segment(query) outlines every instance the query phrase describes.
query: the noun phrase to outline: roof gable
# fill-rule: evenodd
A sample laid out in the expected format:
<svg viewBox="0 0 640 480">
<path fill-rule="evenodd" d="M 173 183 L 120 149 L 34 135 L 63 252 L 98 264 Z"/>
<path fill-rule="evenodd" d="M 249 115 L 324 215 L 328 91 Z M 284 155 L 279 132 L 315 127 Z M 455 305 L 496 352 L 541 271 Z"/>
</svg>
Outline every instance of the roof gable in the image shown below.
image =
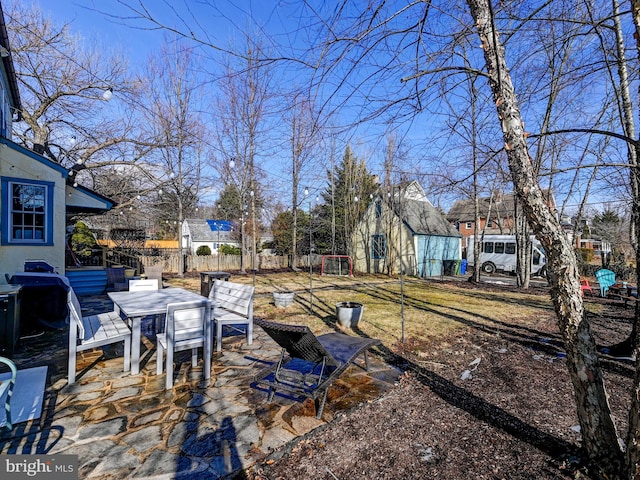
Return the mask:
<svg viewBox="0 0 640 480">
<path fill-rule="evenodd" d="M 460 233 L 449 223 L 443 213 L 438 210 L 428 201 L 422 201 L 406 199 L 399 205 L 395 205 L 395 211 L 396 215 L 402 216 L 406 225 L 417 235 L 432 235 L 461 237 Z"/>
<path fill-rule="evenodd" d="M 61 174 L 62 178 L 67 178 L 68 174 L 68 170 L 61 165 L 46 158 L 4 137 L 0 137 L 0 144 L 6 145 L 10 148 L 44 165 Z"/>
<path fill-rule="evenodd" d="M 396 194 L 395 198 L 390 199 L 391 203 L 390 205 L 395 215 L 403 219 L 406 226 L 416 235 L 431 235 L 461 237 L 460 233 L 451 225 L 443 213 L 438 209 L 429 201 L 423 188 L 417 181 L 412 181 L 397 187 L 393 190 L 399 190 L 401 194 Z"/>
<path fill-rule="evenodd" d="M 486 218 L 490 215 L 492 219 L 513 217 L 516 206 L 516 195 L 513 191 L 512 193 L 494 195 L 490 197 L 482 197 L 478 199 L 478 203 L 479 213 L 481 218 Z M 457 200 L 446 215 L 447 220 L 451 222 L 467 222 L 475 220 L 475 203 L 473 199 Z M 554 198 L 548 189 L 542 191 L 543 196 L 549 205 L 555 206 Z"/>
<path fill-rule="evenodd" d="M 66 185 L 66 205 L 67 213 L 101 213 L 112 209 L 115 205 L 114 201 L 80 185 L 76 186 Z"/>
</svg>

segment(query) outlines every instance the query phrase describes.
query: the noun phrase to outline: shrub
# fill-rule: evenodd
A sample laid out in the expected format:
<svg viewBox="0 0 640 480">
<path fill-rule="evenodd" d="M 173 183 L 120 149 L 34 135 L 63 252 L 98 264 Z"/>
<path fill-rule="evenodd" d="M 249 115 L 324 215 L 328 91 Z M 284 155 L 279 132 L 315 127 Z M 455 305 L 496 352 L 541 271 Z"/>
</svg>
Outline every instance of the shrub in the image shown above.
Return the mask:
<svg viewBox="0 0 640 480">
<path fill-rule="evenodd" d="M 241 255 L 241 249 L 238 247 L 233 246 L 225 244 L 224 244 L 220 246 L 219 252 L 220 254 L 229 255 Z"/>
<path fill-rule="evenodd" d="M 205 245 L 202 245 L 197 248 L 196 253 L 197 256 L 207 256 L 211 255 L 211 250 L 209 246 Z"/>
<path fill-rule="evenodd" d="M 94 235 L 86 224 L 82 222 L 77 222 L 73 228 L 70 239 L 70 246 L 75 255 L 82 257 L 91 257 L 93 248 L 97 246 L 97 243 Z"/>
</svg>

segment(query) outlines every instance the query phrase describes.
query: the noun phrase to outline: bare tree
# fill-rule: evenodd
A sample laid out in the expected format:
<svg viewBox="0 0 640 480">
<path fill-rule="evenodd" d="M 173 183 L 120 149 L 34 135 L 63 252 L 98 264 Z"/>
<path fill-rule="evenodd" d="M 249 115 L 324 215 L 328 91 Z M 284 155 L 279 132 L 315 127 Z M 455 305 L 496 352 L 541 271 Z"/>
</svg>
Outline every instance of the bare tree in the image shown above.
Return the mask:
<svg viewBox="0 0 640 480">
<path fill-rule="evenodd" d="M 183 233 L 179 229 L 186 217 L 194 214 L 200 187 L 202 158 L 204 151 L 205 132 L 204 123 L 201 118 L 203 91 L 195 68 L 192 51 L 179 42 L 165 42 L 160 52 L 151 58 L 148 63 L 145 82 L 148 86 L 144 96 L 148 106 L 144 113 L 153 135 L 161 139 L 163 147 L 156 150 L 155 154 L 144 160 L 148 163 L 148 170 L 156 177 L 154 183 L 162 193 L 157 195 L 154 215 L 159 223 L 176 222 L 178 241 Z"/>
<path fill-rule="evenodd" d="M 608 478 L 622 478 L 623 460 L 614 423 L 612 419 L 594 340 L 584 316 L 584 309 L 580 292 L 579 275 L 575 254 L 555 214 L 545 202 L 528 149 L 520 111 L 506 61 L 505 50 L 500 40 L 500 34 L 495 28 L 492 7 L 488 0 L 467 0 L 482 44 L 490 86 L 493 93 L 504 136 L 506 150 L 515 188 L 531 227 L 545 249 L 548 258 L 552 298 L 568 357 L 569 372 L 573 384 L 583 440 L 589 455 L 601 468 Z"/>
<path fill-rule="evenodd" d="M 12 55 L 21 92 L 24 123 L 16 125 L 15 133 L 21 144 L 69 168 L 72 174 L 87 169 L 91 170 L 120 163 L 131 165 L 156 145 L 156 140 L 142 136 L 133 114 L 123 114 L 114 119 L 104 99 L 114 94 L 119 98 L 125 98 L 135 105 L 136 85 L 129 77 L 127 64 L 118 53 L 105 54 L 102 48 L 82 42 L 80 38 L 72 34 L 69 25 L 56 25 L 35 6 L 28 7 L 19 2 L 12 2 L 6 12 L 8 32 L 11 38 Z M 83 172 L 83 179 L 91 180 L 90 176 Z M 134 144 L 138 153 L 130 151 Z"/>
<path fill-rule="evenodd" d="M 314 151 L 319 142 L 319 127 L 312 103 L 300 94 L 294 94 L 288 112 L 285 116 L 290 126 L 291 166 L 292 192 L 291 211 L 292 211 L 291 240 L 292 269 L 297 270 L 298 240 L 298 211 L 304 198 L 300 198 L 301 186 L 301 180 L 314 159 Z"/>
<path fill-rule="evenodd" d="M 239 215 L 242 244 L 242 254 L 241 271 L 246 272 L 246 233 L 249 232 L 251 240 L 251 268 L 256 269 L 257 238 L 259 234 L 256 218 L 259 212 L 261 190 L 260 181 L 264 172 L 255 166 L 261 150 L 265 146 L 260 143 L 264 133 L 263 128 L 272 95 L 270 82 L 271 76 L 268 66 L 260 64 L 256 59 L 261 57 L 261 48 L 247 34 L 244 49 L 246 57 L 227 65 L 225 74 L 219 84 L 221 92 L 216 109 L 216 149 L 218 153 L 217 167 L 223 184 L 233 184 L 239 193 L 243 209 Z"/>
<path fill-rule="evenodd" d="M 388 134 L 386 138 L 387 142 L 385 150 L 383 168 L 384 174 L 378 195 L 381 196 L 377 200 L 392 208 L 399 218 L 396 218 L 392 215 L 386 215 L 379 220 L 388 222 L 383 231 L 390 232 L 399 231 L 403 228 L 401 224 L 405 220 L 399 216 L 402 212 L 402 189 L 406 182 L 405 178 L 397 173 L 398 167 L 406 161 L 408 153 L 397 134 Z M 401 245 L 398 238 L 391 235 L 385 238 L 387 251 L 384 260 L 384 270 L 389 276 L 398 273 L 402 276 L 403 272 L 396 272 L 395 266 L 402 265 Z M 383 271 L 380 267 L 372 270 L 377 273 Z M 362 238 L 368 238 L 372 235 L 368 233 Z M 376 232 L 382 231 L 378 228 Z M 367 227 L 366 223 L 363 228 Z"/>
</svg>

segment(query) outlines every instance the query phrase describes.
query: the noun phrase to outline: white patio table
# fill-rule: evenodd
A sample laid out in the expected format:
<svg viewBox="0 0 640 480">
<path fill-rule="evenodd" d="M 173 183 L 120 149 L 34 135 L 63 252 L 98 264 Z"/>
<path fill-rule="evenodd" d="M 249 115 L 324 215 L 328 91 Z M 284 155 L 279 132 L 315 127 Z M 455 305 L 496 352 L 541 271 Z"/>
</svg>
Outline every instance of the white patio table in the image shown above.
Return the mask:
<svg viewBox="0 0 640 480">
<path fill-rule="evenodd" d="M 166 313 L 167 305 L 172 303 L 202 300 L 204 296 L 182 288 L 165 288 L 151 291 L 131 291 L 109 292 L 108 296 L 114 304 L 114 311 L 123 313 L 130 321 L 132 334 L 131 345 L 131 374 L 139 373 L 140 350 L 141 340 L 141 318 L 150 315 L 158 315 Z M 212 344 L 211 335 L 207 335 L 210 339 L 205 349 L 204 355 L 211 355 Z"/>
</svg>

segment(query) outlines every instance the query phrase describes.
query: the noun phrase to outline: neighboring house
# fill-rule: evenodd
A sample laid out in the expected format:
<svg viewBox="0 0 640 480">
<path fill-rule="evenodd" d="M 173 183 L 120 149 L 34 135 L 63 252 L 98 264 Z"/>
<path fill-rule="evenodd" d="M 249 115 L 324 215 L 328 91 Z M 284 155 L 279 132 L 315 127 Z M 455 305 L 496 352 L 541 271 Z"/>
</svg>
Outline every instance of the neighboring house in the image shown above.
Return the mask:
<svg viewBox="0 0 640 480">
<path fill-rule="evenodd" d="M 82 213 L 101 212 L 113 208 L 113 202 L 83 187 L 74 186 L 67 181 L 69 172 L 62 166 L 11 141 L 12 121 L 19 121 L 21 108 L 14 68 L 11 58 L 4 18 L 0 8 L 0 55 L 2 59 L 0 77 L 0 267 L 1 273 L 11 275 L 24 269 L 25 260 L 44 260 L 64 276 L 65 268 L 66 227 L 68 217 Z M 0 281 L 5 282 L 5 275 L 0 275 Z"/>
<path fill-rule="evenodd" d="M 610 242 L 603 240 L 597 235 L 593 236 L 590 231 L 589 219 L 581 219 L 578 228 L 575 227 L 577 221 L 577 217 L 568 217 L 566 216 L 561 219 L 561 225 L 564 231 L 575 247 L 588 250 L 593 250 L 594 259 L 601 259 L 603 255 L 610 255 L 612 251 Z"/>
<path fill-rule="evenodd" d="M 400 257 L 406 274 L 422 277 L 443 275 L 445 266 L 461 259 L 461 235 L 447 221 L 444 215 L 429 202 L 422 187 L 415 181 L 394 189 L 396 195 L 388 197 L 381 195 L 374 198 L 357 227 L 354 236 L 354 270 L 359 272 L 392 274 L 400 272 Z"/>
<path fill-rule="evenodd" d="M 515 234 L 515 193 L 503 194 L 498 192 L 489 197 L 478 198 L 479 216 L 479 231 L 488 234 Z M 475 205 L 473 199 L 457 200 L 446 215 L 447 220 L 458 230 L 463 237 L 474 235 L 475 227 Z M 555 208 L 555 198 L 546 189 L 543 193 L 550 207 Z"/>
<path fill-rule="evenodd" d="M 610 254 L 612 250 L 609 242 L 594 238 L 585 238 L 587 239 L 579 238 L 579 244 L 580 242 L 579 248 L 593 250 L 595 256 L 601 256 L 603 252 L 606 254 Z"/>
<path fill-rule="evenodd" d="M 190 254 L 195 254 L 198 248 L 203 245 L 208 246 L 211 250 L 212 254 L 217 255 L 221 245 L 228 245 L 236 247 L 240 247 L 240 243 L 236 239 L 237 235 L 233 231 L 233 226 L 232 222 L 225 220 L 186 219 L 182 225 L 182 243 L 181 248 L 186 249 Z"/>
</svg>

